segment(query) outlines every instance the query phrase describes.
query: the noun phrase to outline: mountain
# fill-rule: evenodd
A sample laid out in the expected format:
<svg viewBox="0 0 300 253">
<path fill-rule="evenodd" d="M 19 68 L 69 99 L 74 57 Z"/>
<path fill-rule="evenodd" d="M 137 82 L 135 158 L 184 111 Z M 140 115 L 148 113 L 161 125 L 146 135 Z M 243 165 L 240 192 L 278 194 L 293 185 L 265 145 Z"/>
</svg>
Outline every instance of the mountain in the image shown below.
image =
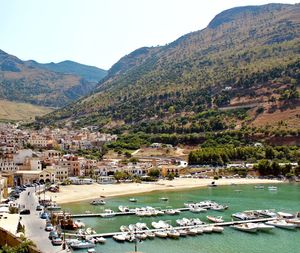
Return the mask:
<svg viewBox="0 0 300 253">
<path fill-rule="evenodd" d="M 105 72 L 94 67 L 87 66 L 73 62 L 67 61 L 56 64 L 52 63 L 48 64 L 42 64 L 32 61 L 23 61 L 16 57 L 0 50 L 0 99 L 5 99 L 10 101 L 25 102 L 40 105 L 54 107 L 59 107 L 64 106 L 73 101 L 92 92 L 98 83 L 90 80 L 95 80 L 99 81 Z M 100 75 L 101 77 L 97 79 Z"/>
<path fill-rule="evenodd" d="M 37 122 L 43 124 L 55 124 L 71 122 L 78 126 L 89 125 L 98 125 L 102 127 L 157 133 L 216 131 L 226 129 L 239 128 L 245 125 L 263 126 L 268 125 L 282 124 L 283 119 L 288 126 L 299 128 L 300 120 L 295 120 L 300 114 L 299 92 L 300 42 L 300 5 L 268 4 L 269 5 L 239 7 L 224 11 L 216 16 L 205 29 L 187 34 L 166 46 L 146 48 L 141 48 L 125 56 L 110 69 L 107 76 L 101 81 L 93 95 L 80 99 L 68 106 L 43 117 Z"/>
<path fill-rule="evenodd" d="M 86 80 L 90 82 L 98 82 L 102 79 L 107 75 L 107 71 L 93 66 L 84 65 L 73 61 L 64 61 L 57 63 L 52 63 L 54 62 L 43 64 L 31 60 L 26 62 L 26 65 L 39 68 L 43 68 L 52 71 L 60 73 L 77 75 Z"/>
</svg>

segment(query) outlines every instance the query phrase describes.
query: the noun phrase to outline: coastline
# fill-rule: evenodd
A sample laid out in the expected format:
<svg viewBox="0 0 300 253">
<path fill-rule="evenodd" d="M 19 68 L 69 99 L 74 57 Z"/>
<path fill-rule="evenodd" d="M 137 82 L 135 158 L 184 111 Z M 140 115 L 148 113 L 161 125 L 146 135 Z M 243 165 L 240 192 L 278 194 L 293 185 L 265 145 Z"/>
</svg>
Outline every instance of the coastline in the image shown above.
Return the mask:
<svg viewBox="0 0 300 253">
<path fill-rule="evenodd" d="M 46 195 L 54 201 L 59 204 L 63 204 L 75 202 L 86 201 L 99 198 L 104 195 L 106 199 L 111 197 L 135 195 L 143 193 L 148 193 L 156 191 L 174 191 L 190 189 L 207 187 L 213 180 L 219 186 L 230 185 L 234 184 L 236 185 L 259 184 L 274 184 L 283 183 L 283 181 L 276 180 L 262 179 L 239 179 L 235 178 L 231 179 L 220 179 L 216 180 L 210 179 L 181 178 L 177 178 L 171 181 L 167 180 L 160 180 L 156 182 L 152 183 L 131 183 L 109 184 L 105 184 L 103 185 L 95 183 L 91 185 L 76 185 L 60 186 L 60 192 L 56 193 L 47 192 Z"/>
</svg>

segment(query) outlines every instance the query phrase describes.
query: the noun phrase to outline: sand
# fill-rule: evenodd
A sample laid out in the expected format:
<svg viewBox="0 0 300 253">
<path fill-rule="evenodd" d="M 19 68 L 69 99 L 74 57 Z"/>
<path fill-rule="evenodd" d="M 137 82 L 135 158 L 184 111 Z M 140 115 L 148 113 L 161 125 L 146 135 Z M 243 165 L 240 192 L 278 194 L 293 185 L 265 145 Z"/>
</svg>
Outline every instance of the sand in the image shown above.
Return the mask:
<svg viewBox="0 0 300 253">
<path fill-rule="evenodd" d="M 152 183 L 131 183 L 109 184 L 101 184 L 95 183 L 91 185 L 76 185 L 60 186 L 60 192 L 56 193 L 47 192 L 47 196 L 51 197 L 51 199 L 59 204 L 95 199 L 102 197 L 100 196 L 110 197 L 126 195 L 130 196 L 131 195 L 155 191 L 188 189 L 192 188 L 207 187 L 213 180 L 211 179 L 182 178 L 177 178 L 171 181 L 167 180 L 160 180 L 156 182 Z M 216 185 L 246 184 L 263 184 L 270 183 L 268 184 L 282 183 L 282 181 L 275 180 L 259 179 L 223 179 L 215 180 Z"/>
</svg>

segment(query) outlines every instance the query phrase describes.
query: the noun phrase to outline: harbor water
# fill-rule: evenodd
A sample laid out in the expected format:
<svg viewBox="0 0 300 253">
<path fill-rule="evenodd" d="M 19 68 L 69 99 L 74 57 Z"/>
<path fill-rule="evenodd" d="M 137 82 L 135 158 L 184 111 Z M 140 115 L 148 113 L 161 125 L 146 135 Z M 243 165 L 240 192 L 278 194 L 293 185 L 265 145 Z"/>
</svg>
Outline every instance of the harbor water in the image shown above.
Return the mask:
<svg viewBox="0 0 300 253">
<path fill-rule="evenodd" d="M 118 232 L 121 225 L 127 225 L 139 222 L 144 222 L 151 228 L 151 221 L 168 220 L 171 225 L 176 225 L 175 220 L 183 217 L 190 218 L 198 218 L 207 223 L 206 215 L 222 216 L 226 222 L 232 219 L 231 214 L 240 211 L 258 209 L 273 209 L 280 211 L 295 213 L 300 211 L 300 183 L 293 184 L 277 184 L 278 191 L 268 191 L 268 184 L 262 189 L 255 189 L 253 185 L 236 185 L 176 191 L 156 192 L 131 196 L 110 198 L 106 200 L 106 206 L 93 206 L 88 203 L 90 201 L 66 204 L 62 205 L 63 209 L 75 213 L 84 213 L 88 211 L 99 213 L 108 208 L 118 212 L 118 206 L 123 205 L 131 208 L 147 206 L 166 208 L 179 208 L 183 207 L 185 202 L 197 202 L 205 200 L 213 200 L 219 203 L 229 205 L 229 209 L 222 212 L 209 210 L 205 213 L 196 214 L 188 211 L 174 216 L 167 215 L 154 217 L 121 216 L 110 218 L 81 218 L 87 227 L 92 227 L 97 233 L 114 232 Z M 298 253 L 300 248 L 300 229 L 293 231 L 276 228 L 269 232 L 261 232 L 254 234 L 250 234 L 237 231 L 229 227 L 225 227 L 223 234 L 208 234 L 198 235 L 194 237 L 189 236 L 176 240 L 155 238 L 153 241 L 148 239 L 138 243 L 138 251 L 146 253 L 228 253 L 234 252 L 253 253 L 265 252 Z M 109 237 L 104 245 L 96 245 L 96 251 L 103 253 L 113 253 L 134 252 L 134 243 L 118 243 Z M 137 199 L 136 203 L 129 202 L 129 197 L 133 197 Z M 162 197 L 167 197 L 169 201 L 163 201 L 159 199 Z M 87 250 L 76 250 L 76 252 L 87 252 Z"/>
</svg>

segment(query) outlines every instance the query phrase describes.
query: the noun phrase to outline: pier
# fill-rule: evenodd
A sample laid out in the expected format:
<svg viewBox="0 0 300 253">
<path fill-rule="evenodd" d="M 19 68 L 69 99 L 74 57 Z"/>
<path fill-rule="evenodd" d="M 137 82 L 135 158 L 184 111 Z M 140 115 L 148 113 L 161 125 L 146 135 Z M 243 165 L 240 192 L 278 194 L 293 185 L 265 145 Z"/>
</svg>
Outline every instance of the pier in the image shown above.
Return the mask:
<svg viewBox="0 0 300 253">
<path fill-rule="evenodd" d="M 233 221 L 218 223 L 213 223 L 200 225 L 186 226 L 180 226 L 172 227 L 172 230 L 188 229 L 197 228 L 201 228 L 211 226 L 221 226 L 219 227 L 229 226 L 246 223 L 252 223 L 265 222 L 275 220 L 278 218 L 261 218 L 259 219 L 251 220 Z M 124 232 L 119 231 L 119 232 L 99 233 L 100 234 L 84 235 L 86 236 L 96 238 L 96 237 L 100 237 L 109 238 L 122 233 Z M 168 230 L 164 228 L 162 229 L 152 229 L 140 231 L 133 231 L 131 232 L 136 234 L 140 233 L 143 233 L 147 231 L 152 232 L 163 231 Z M 67 236 L 78 237 L 82 237 L 82 235 L 80 235 L 72 233 L 66 233 Z"/>
<path fill-rule="evenodd" d="M 106 214 L 104 213 L 86 213 L 82 214 L 74 214 L 70 215 L 70 217 L 75 218 L 84 218 L 97 217 L 101 217 L 102 219 L 102 215 Z M 135 213 L 137 212 L 115 212 L 113 217 L 116 216 L 133 215 L 137 214 Z M 181 212 L 185 211 L 189 211 L 191 209 L 187 208 L 177 208 L 173 210 L 179 210 Z M 157 209 L 164 212 L 167 210 Z"/>
</svg>

